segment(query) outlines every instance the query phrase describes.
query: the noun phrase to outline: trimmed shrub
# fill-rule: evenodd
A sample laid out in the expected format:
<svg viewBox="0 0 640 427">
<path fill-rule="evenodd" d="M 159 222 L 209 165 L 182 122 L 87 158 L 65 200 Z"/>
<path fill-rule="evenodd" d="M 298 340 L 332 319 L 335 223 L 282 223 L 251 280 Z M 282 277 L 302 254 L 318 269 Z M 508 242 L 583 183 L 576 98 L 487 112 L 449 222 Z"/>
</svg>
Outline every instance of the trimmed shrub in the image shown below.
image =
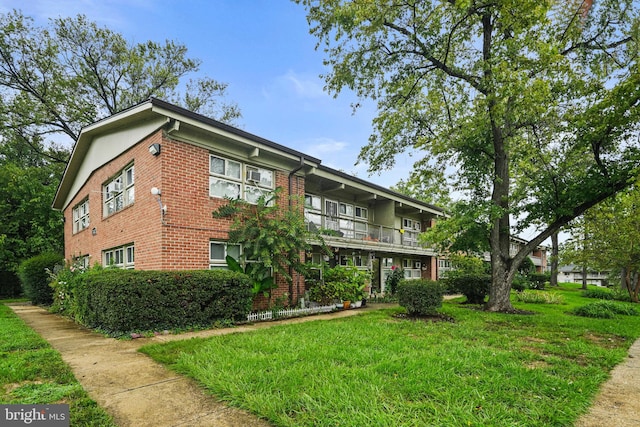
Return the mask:
<svg viewBox="0 0 640 427">
<path fill-rule="evenodd" d="M 0 298 L 14 298 L 19 297 L 22 293 L 22 288 L 20 284 L 20 280 L 15 272 L 11 271 L 0 271 Z"/>
<path fill-rule="evenodd" d="M 616 315 L 638 315 L 637 309 L 629 304 L 624 304 L 607 300 L 600 300 L 575 309 L 574 314 L 585 317 L 607 319 L 615 318 Z"/>
<path fill-rule="evenodd" d="M 435 281 L 422 279 L 418 280 L 403 280 L 398 284 L 397 293 L 399 305 L 405 308 L 410 315 L 415 316 L 434 315 L 442 305 L 443 298 L 446 288 L 443 284 Z"/>
<path fill-rule="evenodd" d="M 75 290 L 77 309 L 76 317 L 83 324 L 115 334 L 122 334 L 127 332 L 192 327 L 207 327 L 218 321 L 232 321 L 245 320 L 252 307 L 252 281 L 246 274 L 222 270 L 184 271 L 145 271 L 106 269 L 102 271 L 91 271 L 80 276 L 81 280 Z"/>
<path fill-rule="evenodd" d="M 467 298 L 467 303 L 474 304 L 483 304 L 485 299 L 488 294 L 491 281 L 491 275 L 475 274 L 473 275 L 461 275 L 447 278 L 446 282 L 450 291 L 463 294 Z"/>
<path fill-rule="evenodd" d="M 530 273 L 528 276 L 530 289 L 543 290 L 547 282 L 550 282 L 550 273 Z"/>
<path fill-rule="evenodd" d="M 517 292 L 521 292 L 528 288 L 528 284 L 529 282 L 527 278 L 519 274 L 517 274 L 513 279 L 511 288 Z"/>
<path fill-rule="evenodd" d="M 44 253 L 28 259 L 22 262 L 19 267 L 18 274 L 24 290 L 25 296 L 30 299 L 33 304 L 50 305 L 53 301 L 53 290 L 49 285 L 51 279 L 51 275 L 54 271 L 56 267 L 64 264 L 64 259 L 61 255 L 54 253 Z"/>
</svg>

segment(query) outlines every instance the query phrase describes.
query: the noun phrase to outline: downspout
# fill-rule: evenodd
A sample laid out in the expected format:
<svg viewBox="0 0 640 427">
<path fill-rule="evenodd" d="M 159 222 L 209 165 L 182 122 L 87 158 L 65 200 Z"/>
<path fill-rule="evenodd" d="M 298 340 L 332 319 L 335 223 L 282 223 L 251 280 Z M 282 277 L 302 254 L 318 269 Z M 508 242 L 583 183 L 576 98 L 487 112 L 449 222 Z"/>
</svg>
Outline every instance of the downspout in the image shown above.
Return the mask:
<svg viewBox="0 0 640 427">
<path fill-rule="evenodd" d="M 289 172 L 288 179 L 288 187 L 289 205 L 290 209 L 293 205 L 293 198 L 292 200 L 293 192 L 293 183 L 294 175 L 304 167 L 304 157 L 300 155 L 300 162 L 298 166 Z M 289 307 L 293 306 L 293 283 L 290 283 L 289 288 Z M 299 299 L 300 291 L 300 286 L 299 279 L 300 278 L 296 277 L 296 292 L 297 297 L 296 304 Z M 289 275 L 293 280 L 293 270 L 292 266 L 289 266 Z"/>
</svg>

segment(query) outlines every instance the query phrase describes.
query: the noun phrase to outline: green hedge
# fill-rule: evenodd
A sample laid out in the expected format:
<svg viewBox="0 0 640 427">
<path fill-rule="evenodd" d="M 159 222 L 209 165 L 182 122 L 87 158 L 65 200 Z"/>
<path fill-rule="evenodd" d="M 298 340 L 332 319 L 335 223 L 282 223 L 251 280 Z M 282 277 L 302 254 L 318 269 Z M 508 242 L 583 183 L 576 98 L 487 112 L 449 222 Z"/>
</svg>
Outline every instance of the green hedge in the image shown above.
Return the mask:
<svg viewBox="0 0 640 427">
<path fill-rule="evenodd" d="M 12 271 L 0 271 L 0 298 L 14 298 L 19 297 L 22 293 L 22 288 L 20 284 L 20 281 L 16 273 Z"/>
<path fill-rule="evenodd" d="M 18 273 L 26 297 L 30 299 L 33 304 L 51 305 L 53 301 L 53 290 L 49 285 L 52 279 L 51 277 L 56 266 L 61 266 L 65 263 L 63 256 L 55 253 L 44 253 L 23 261 L 19 266 Z"/>
<path fill-rule="evenodd" d="M 438 309 L 442 307 L 443 298 L 446 288 L 442 283 L 429 280 L 421 279 L 419 280 L 404 280 L 399 283 L 397 289 L 397 293 L 399 305 L 405 308 L 410 315 L 415 316 L 432 315 L 436 313 Z"/>
<path fill-rule="evenodd" d="M 121 334 L 134 331 L 169 329 L 204 326 L 208 326 L 217 321 L 230 321 L 245 320 L 252 307 L 252 282 L 245 274 L 222 270 L 186 271 L 142 271 L 107 269 L 82 275 L 82 283 L 75 289 L 77 308 L 76 318 L 85 325 L 115 334 Z"/>
<path fill-rule="evenodd" d="M 447 278 L 446 282 L 450 291 L 463 294 L 466 298 L 468 303 L 473 304 L 482 304 L 489 292 L 489 288 L 491 281 L 491 276 L 482 274 L 471 274 L 469 275 L 463 275 Z"/>
</svg>

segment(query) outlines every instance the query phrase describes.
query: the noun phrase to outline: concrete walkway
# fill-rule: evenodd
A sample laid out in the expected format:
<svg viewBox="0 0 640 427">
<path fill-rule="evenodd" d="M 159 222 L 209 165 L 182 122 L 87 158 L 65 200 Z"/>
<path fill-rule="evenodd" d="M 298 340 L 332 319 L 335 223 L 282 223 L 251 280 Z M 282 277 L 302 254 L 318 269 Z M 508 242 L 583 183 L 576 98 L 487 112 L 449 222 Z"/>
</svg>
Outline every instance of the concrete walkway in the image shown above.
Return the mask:
<svg viewBox="0 0 640 427">
<path fill-rule="evenodd" d="M 41 308 L 26 304 L 8 304 L 20 318 L 53 346 L 62 356 L 89 395 L 111 414 L 118 426 L 219 426 L 268 427 L 269 423 L 241 410 L 227 406 L 208 395 L 190 379 L 174 373 L 137 351 L 144 344 L 257 330 L 285 323 L 298 323 L 350 316 L 381 307 L 381 305 L 371 306 L 365 309 L 340 311 L 335 313 L 270 322 L 266 322 L 234 328 L 208 330 L 185 334 L 160 336 L 129 341 L 122 341 L 102 336 L 77 325 L 66 318 L 52 314 Z M 640 407 L 637 403 L 640 396 L 640 339 L 629 350 L 629 357 L 611 372 L 611 379 L 604 384 L 594 404 L 586 415 L 578 420 L 575 427 L 601 427 L 614 425 L 618 427 L 640 426 Z"/>
<path fill-rule="evenodd" d="M 6 304 L 28 325 L 52 345 L 61 355 L 83 387 L 93 399 L 111 415 L 119 426 L 151 427 L 180 426 L 235 427 L 266 427 L 270 424 L 245 411 L 229 407 L 207 394 L 193 381 L 169 370 L 138 351 L 141 346 L 150 343 L 243 332 L 265 328 L 284 323 L 295 323 L 329 319 L 354 315 L 372 309 L 347 310 L 329 314 L 254 324 L 235 328 L 215 329 L 177 335 L 170 335 L 126 341 L 108 338 L 84 328 L 61 316 L 52 314 L 41 308 L 27 304 Z"/>
</svg>

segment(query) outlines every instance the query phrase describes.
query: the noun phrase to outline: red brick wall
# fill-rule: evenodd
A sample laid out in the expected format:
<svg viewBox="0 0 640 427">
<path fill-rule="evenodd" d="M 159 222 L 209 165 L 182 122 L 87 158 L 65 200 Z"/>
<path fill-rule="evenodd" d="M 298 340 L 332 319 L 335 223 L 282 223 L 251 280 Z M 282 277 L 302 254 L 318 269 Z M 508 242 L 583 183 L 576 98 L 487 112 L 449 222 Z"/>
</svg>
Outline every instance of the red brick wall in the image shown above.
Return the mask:
<svg viewBox="0 0 640 427">
<path fill-rule="evenodd" d="M 159 131 L 93 173 L 65 211 L 65 257 L 69 259 L 75 256 L 91 255 L 91 264 L 102 263 L 102 250 L 131 243 L 135 244 L 135 268 L 142 270 L 209 269 L 209 240 L 226 240 L 231 220 L 214 218 L 211 213 L 224 203 L 224 199 L 209 197 L 209 150 L 186 143 L 172 140 Z M 106 218 L 102 217 L 102 185 L 132 162 L 135 166 L 135 203 Z M 89 228 L 72 235 L 72 208 L 89 195 L 90 223 Z M 289 186 L 288 171 L 275 171 L 275 185 L 284 188 L 283 195 L 287 195 Z M 277 278 L 278 288 L 273 291 L 272 302 L 289 292 L 289 285 L 281 278 Z M 304 196 L 304 178 L 295 176 L 292 182 L 292 192 Z M 150 192 L 151 187 L 160 188 L 162 204 L 166 206 L 166 213 L 162 219 L 157 199 Z M 148 146 L 154 142 L 162 145 L 160 156 L 153 156 L 148 151 Z M 297 301 L 297 280 L 301 283 L 301 292 L 305 292 L 302 278 L 294 277 L 293 302 Z M 258 305 L 266 305 L 266 301 L 258 301 Z M 92 228 L 96 228 L 96 236 L 92 235 Z"/>
</svg>

